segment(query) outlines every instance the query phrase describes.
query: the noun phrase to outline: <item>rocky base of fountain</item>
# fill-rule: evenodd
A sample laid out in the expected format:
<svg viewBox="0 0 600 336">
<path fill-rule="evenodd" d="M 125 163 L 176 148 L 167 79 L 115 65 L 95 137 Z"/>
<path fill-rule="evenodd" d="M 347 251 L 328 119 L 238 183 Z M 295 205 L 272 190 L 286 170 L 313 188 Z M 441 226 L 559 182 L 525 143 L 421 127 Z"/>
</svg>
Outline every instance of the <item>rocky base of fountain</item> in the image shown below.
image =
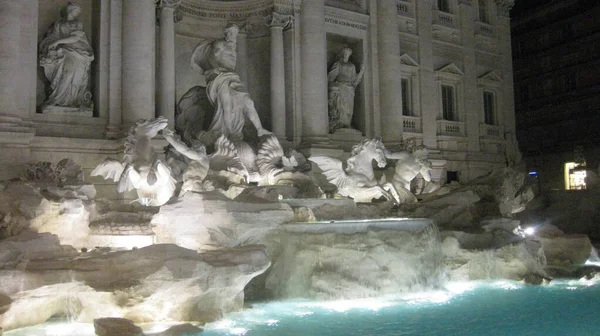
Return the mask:
<svg viewBox="0 0 600 336">
<path fill-rule="evenodd" d="M 0 184 L 0 326 L 6 330 L 42 323 L 55 316 L 90 323 L 95 319 L 107 317 L 127 318 L 135 323 L 149 321 L 195 321 L 202 323 L 217 320 L 227 312 L 242 309 L 245 292 L 251 298 L 356 298 L 438 287 L 446 280 L 512 279 L 536 283 L 554 276 L 581 276 L 581 266 L 590 254 L 591 244 L 586 235 L 567 235 L 550 225 L 538 227 L 535 235 L 523 237 L 513 233 L 520 223 L 509 219 L 488 220 L 501 217 L 497 201 L 490 196 L 496 187 L 481 183 L 471 187 L 446 187 L 414 204 L 397 207 L 387 202 L 363 204 L 346 199 L 287 199 L 279 203 L 275 189 L 257 188 L 257 192 L 246 192 L 243 199 L 231 200 L 216 192 L 188 193 L 159 208 L 119 205 L 93 198 L 95 191 L 91 185 L 77 184 L 58 186 L 37 181 L 10 181 Z M 372 220 L 381 217 L 414 217 L 409 220 Z M 429 218 L 441 229 L 439 233 Z"/>
<path fill-rule="evenodd" d="M 307 298 L 324 300 L 333 299 L 353 299 L 437 288 L 444 282 L 444 267 L 437 230 L 431 221 L 426 219 L 386 219 L 388 220 L 300 223 L 283 225 L 280 230 L 275 231 L 267 237 L 266 243 L 273 265 L 267 272 L 254 280 L 248 288 L 256 298 Z"/>
<path fill-rule="evenodd" d="M 75 322 L 90 322 L 94 319 L 107 316 L 121 316 L 136 322 L 163 321 L 196 321 L 203 323 L 219 319 L 225 313 L 242 309 L 244 296 L 243 289 L 250 280 L 267 269 L 270 263 L 264 246 L 256 245 L 200 253 L 171 244 L 160 244 L 133 250 L 112 252 L 101 249 L 85 253 L 79 253 L 71 247 L 60 245 L 56 236 L 46 234 L 34 239 L 24 240 L 20 237 L 6 239 L 0 243 L 1 259 L 0 281 L 4 293 L 9 295 L 12 301 L 10 306 L 0 318 L 0 327 L 6 330 L 42 323 L 54 316 L 64 316 Z"/>
</svg>

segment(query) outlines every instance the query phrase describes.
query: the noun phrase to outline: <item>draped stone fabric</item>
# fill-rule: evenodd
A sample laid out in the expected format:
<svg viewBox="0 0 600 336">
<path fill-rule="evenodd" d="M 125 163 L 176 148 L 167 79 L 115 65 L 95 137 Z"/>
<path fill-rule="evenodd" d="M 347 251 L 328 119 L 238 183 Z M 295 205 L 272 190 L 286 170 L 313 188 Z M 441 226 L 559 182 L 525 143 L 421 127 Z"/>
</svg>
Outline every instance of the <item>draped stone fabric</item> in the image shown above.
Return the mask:
<svg viewBox="0 0 600 336">
<path fill-rule="evenodd" d="M 342 57 L 334 63 L 328 74 L 329 90 L 328 100 L 329 120 L 329 130 L 331 134 L 340 128 L 351 128 L 352 119 L 354 111 L 354 102 L 355 90 L 362 78 L 362 73 L 357 73 L 355 65 Z"/>
<path fill-rule="evenodd" d="M 44 105 L 71 107 L 89 106 L 91 102 L 91 94 L 89 88 L 89 72 L 94 56 L 89 40 L 83 30 L 83 24 L 75 18 L 69 19 L 66 15 L 52 25 L 39 45 L 40 55 L 39 63 L 44 69 L 44 74 L 50 82 L 51 92 Z M 68 7 L 67 12 L 75 10 Z M 78 15 L 77 11 L 74 16 Z"/>
<path fill-rule="evenodd" d="M 236 48 L 236 38 L 238 31 L 237 25 L 225 29 L 226 39 L 208 40 L 202 41 L 193 51 L 191 59 L 192 66 L 200 70 L 205 76 L 207 85 L 206 90 L 209 99 L 215 110 L 210 126 L 207 131 L 214 134 L 222 134 L 235 141 L 244 139 L 243 131 L 246 117 L 250 120 L 256 129 L 259 136 L 270 133 L 263 128 L 252 100 L 235 69 L 237 59 Z"/>
</svg>

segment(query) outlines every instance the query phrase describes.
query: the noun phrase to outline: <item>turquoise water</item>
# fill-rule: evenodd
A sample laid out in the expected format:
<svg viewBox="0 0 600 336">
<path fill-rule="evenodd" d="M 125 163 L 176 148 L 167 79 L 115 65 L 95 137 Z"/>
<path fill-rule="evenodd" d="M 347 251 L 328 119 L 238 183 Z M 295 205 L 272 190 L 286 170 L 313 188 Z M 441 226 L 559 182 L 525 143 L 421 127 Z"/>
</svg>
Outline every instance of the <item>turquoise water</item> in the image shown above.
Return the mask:
<svg viewBox="0 0 600 336">
<path fill-rule="evenodd" d="M 466 336 L 475 335 L 600 335 L 600 283 L 581 281 L 562 281 L 543 286 L 529 286 L 514 282 L 499 281 L 495 282 L 474 282 L 449 284 L 446 290 L 375 299 L 327 302 L 292 301 L 255 304 L 252 309 L 227 315 L 225 319 L 208 325 L 201 336 L 297 336 L 341 336 L 456 335 Z M 94 335 L 92 326 L 88 324 L 48 324 L 5 333 L 6 336 L 28 335 L 77 336 Z M 154 331 L 165 329 L 155 326 Z"/>
<path fill-rule="evenodd" d="M 258 336 L 317 335 L 321 336 L 410 335 L 555 335 L 600 335 L 600 284 L 573 282 L 559 282 L 546 286 L 530 286 L 512 282 L 478 283 L 456 284 L 449 286 L 449 290 L 382 300 L 344 301 L 331 303 L 289 302 L 268 303 L 255 305 L 253 309 L 228 316 L 225 320 L 209 325 L 203 336 L 239 335 Z"/>
</svg>

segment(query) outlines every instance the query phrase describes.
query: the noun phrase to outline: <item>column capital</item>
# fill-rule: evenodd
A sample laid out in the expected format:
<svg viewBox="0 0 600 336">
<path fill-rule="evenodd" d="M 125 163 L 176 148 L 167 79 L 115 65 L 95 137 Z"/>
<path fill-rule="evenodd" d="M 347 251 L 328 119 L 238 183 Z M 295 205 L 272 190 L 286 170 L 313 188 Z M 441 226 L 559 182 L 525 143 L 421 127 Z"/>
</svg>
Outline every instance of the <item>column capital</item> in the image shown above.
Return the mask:
<svg viewBox="0 0 600 336">
<path fill-rule="evenodd" d="M 171 8 L 175 9 L 180 5 L 183 0 L 155 0 L 155 5 L 156 3 L 157 8 Z"/>
<path fill-rule="evenodd" d="M 239 34 L 243 34 L 247 35 L 252 33 L 256 28 L 256 23 L 252 22 L 248 19 L 241 22 L 235 23 L 238 26 L 239 30 Z"/>
<path fill-rule="evenodd" d="M 182 21 L 182 15 L 179 9 L 179 6 L 183 0 L 155 0 L 156 12 L 156 22 L 157 26 L 160 26 L 160 19 L 161 13 L 163 9 L 169 10 L 173 10 L 173 19 L 175 23 Z"/>
<path fill-rule="evenodd" d="M 293 20 L 293 16 L 289 15 L 284 15 L 276 12 L 272 12 L 272 14 L 268 16 L 265 17 L 266 23 L 266 25 L 272 28 L 279 27 L 283 29 L 287 28 L 288 27 L 292 24 Z"/>
<path fill-rule="evenodd" d="M 509 13 L 512 8 L 513 8 L 515 1 L 516 0 L 495 0 L 496 5 L 497 7 L 498 15 L 501 16 L 505 17 L 509 17 Z"/>
</svg>

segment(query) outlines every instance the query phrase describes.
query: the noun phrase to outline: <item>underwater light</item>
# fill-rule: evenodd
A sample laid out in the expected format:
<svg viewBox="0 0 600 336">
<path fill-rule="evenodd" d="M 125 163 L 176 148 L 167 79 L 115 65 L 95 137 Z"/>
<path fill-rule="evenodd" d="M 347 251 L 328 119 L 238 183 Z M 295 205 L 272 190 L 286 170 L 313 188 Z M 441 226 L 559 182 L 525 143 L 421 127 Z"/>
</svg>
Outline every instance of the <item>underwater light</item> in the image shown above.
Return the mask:
<svg viewBox="0 0 600 336">
<path fill-rule="evenodd" d="M 535 232 L 535 228 L 531 227 L 527 227 L 527 228 L 522 231 L 525 233 L 525 234 L 530 236 L 534 234 Z"/>
</svg>

